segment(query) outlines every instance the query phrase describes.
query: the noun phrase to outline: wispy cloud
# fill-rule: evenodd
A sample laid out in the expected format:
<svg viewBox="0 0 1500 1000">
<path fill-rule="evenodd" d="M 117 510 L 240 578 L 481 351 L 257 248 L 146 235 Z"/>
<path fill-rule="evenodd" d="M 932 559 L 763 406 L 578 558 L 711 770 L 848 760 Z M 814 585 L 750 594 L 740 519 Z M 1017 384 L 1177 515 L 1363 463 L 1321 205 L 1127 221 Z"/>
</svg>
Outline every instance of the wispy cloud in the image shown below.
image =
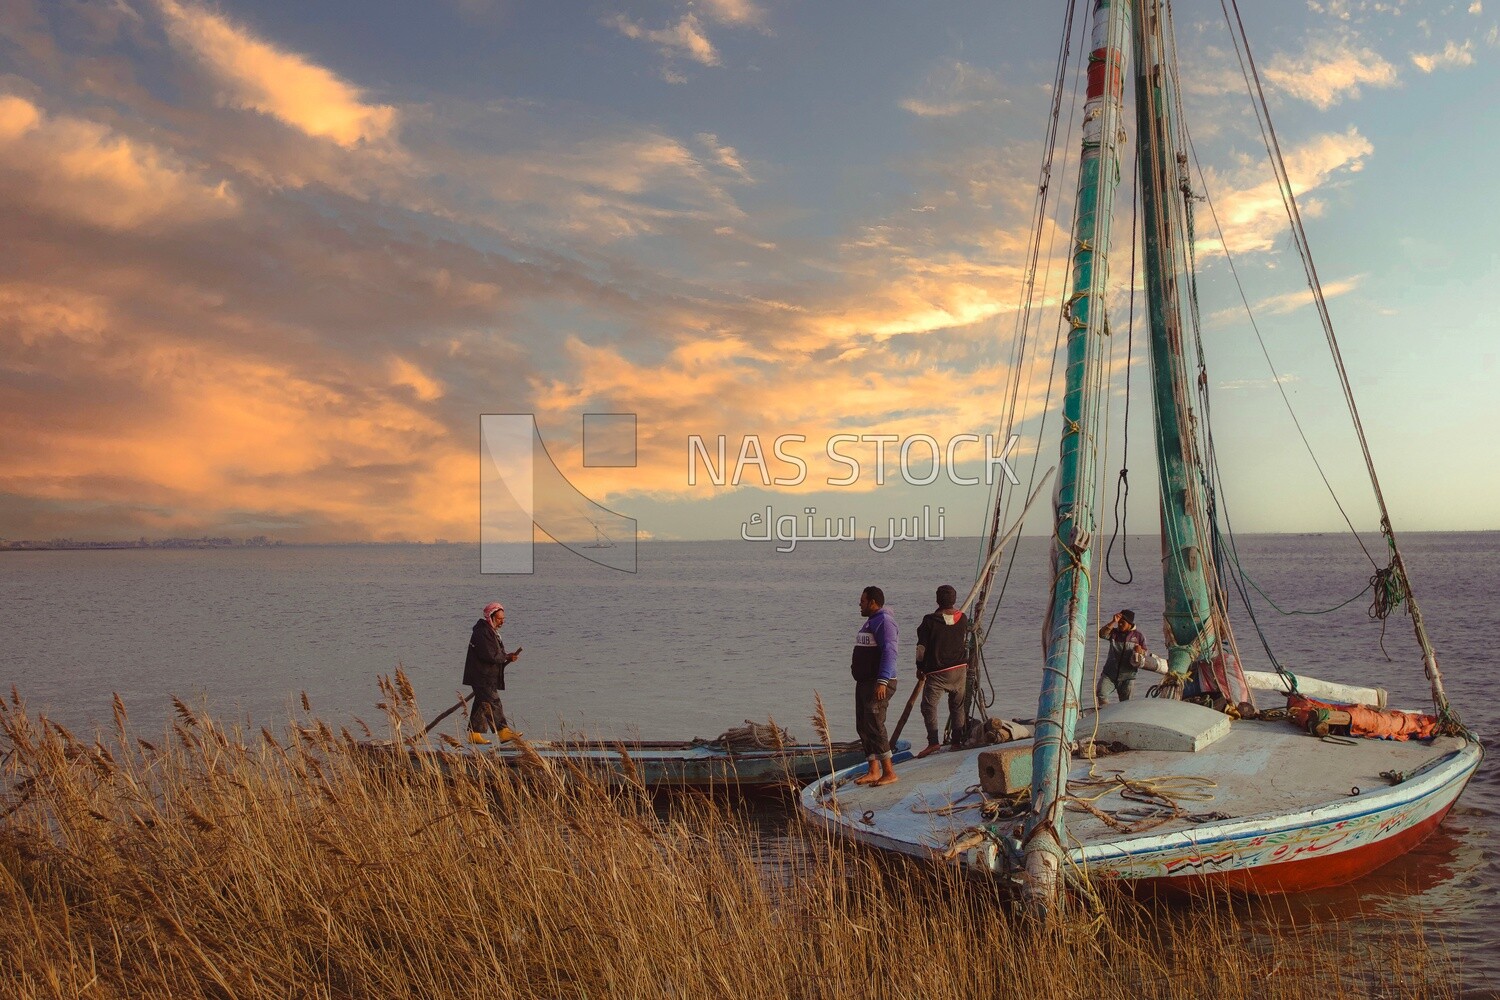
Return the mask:
<svg viewBox="0 0 1500 1000">
<path fill-rule="evenodd" d="M 391 138 L 399 122 L 395 108 L 367 101 L 361 89 L 301 55 L 281 50 L 212 10 L 176 0 L 157 0 L 165 20 L 168 36 L 174 46 L 191 55 L 214 81 L 219 99 L 228 106 L 264 113 L 310 136 L 326 139 L 346 148 Z"/>
<path fill-rule="evenodd" d="M 1275 178 L 1261 180 L 1269 172 L 1262 164 L 1247 164 L 1227 173 L 1206 169 L 1208 183 L 1214 198 L 1224 241 L 1232 253 L 1270 250 L 1287 228 L 1285 209 Z M 1315 196 L 1317 189 L 1333 182 L 1342 175 L 1360 170 L 1374 147 L 1355 128 L 1343 132 L 1317 136 L 1288 152 L 1285 158 L 1288 176 L 1304 217 L 1317 217 L 1323 206 Z M 1218 241 L 1205 238 L 1200 241 L 1200 253 L 1211 254 L 1218 250 Z"/>
<path fill-rule="evenodd" d="M 745 26 L 759 26 L 765 22 L 765 11 L 752 0 L 699 0 L 699 6 L 710 19 L 721 23 Z"/>
<path fill-rule="evenodd" d="M 951 60 L 930 74 L 924 82 L 918 94 L 901 100 L 900 106 L 911 114 L 928 118 L 942 118 L 951 117 L 1008 103 L 1001 81 L 990 72 L 958 60 Z"/>
<path fill-rule="evenodd" d="M 1288 315 L 1313 304 L 1314 300 L 1311 290 L 1305 288 L 1296 291 L 1271 295 L 1251 305 L 1250 310 L 1251 314 L 1258 317 Z M 1365 279 L 1365 275 L 1355 275 L 1348 278 L 1320 284 L 1325 301 L 1345 295 L 1358 289 Z M 1233 322 L 1244 318 L 1245 314 L 1243 305 L 1219 310 L 1210 316 L 1210 321 L 1217 323 Z"/>
<path fill-rule="evenodd" d="M 753 178 L 743 163 L 739 153 L 734 147 L 722 144 L 716 134 L 701 132 L 695 137 L 699 144 L 706 149 L 713 163 L 731 173 L 743 181 L 752 182 Z"/>
<path fill-rule="evenodd" d="M 1474 64 L 1475 58 L 1473 53 L 1474 45 L 1472 40 L 1467 40 L 1460 45 L 1451 41 L 1447 42 L 1442 50 L 1431 53 L 1413 53 L 1411 57 L 1412 63 L 1421 71 L 1429 74 L 1441 69 L 1450 69 L 1466 67 Z"/>
<path fill-rule="evenodd" d="M 1220 382 L 1218 386 L 1221 390 L 1234 391 L 1268 389 L 1279 384 L 1290 384 L 1301 380 L 1299 375 L 1292 374 L 1282 374 L 1262 379 L 1239 379 Z"/>
<path fill-rule="evenodd" d="M 598 132 L 585 136 L 540 135 L 517 140 L 518 149 L 500 154 L 453 154 L 443 167 L 488 201 L 498 223 L 512 229 L 523 224 L 549 234 L 564 233 L 596 245 L 661 232 L 668 227 L 694 223 L 706 227 L 739 223 L 744 217 L 730 189 L 751 179 L 734 149 L 706 133 L 696 137 L 701 156 L 686 143 L 655 130 L 623 129 L 616 133 Z"/>
<path fill-rule="evenodd" d="M 1257 311 L 1266 315 L 1286 315 L 1313 304 L 1314 299 L 1311 290 L 1304 289 L 1299 291 L 1272 296 L 1265 299 L 1258 306 Z M 1360 286 L 1364 279 L 1364 275 L 1356 275 L 1349 278 L 1322 284 L 1321 288 L 1325 299 L 1332 299 L 1354 291 Z"/>
<path fill-rule="evenodd" d="M 627 38 L 654 43 L 668 57 L 679 55 L 705 66 L 716 66 L 720 64 L 720 58 L 715 48 L 704 32 L 697 16 L 690 13 L 680 18 L 676 23 L 664 28 L 649 28 L 636 22 L 622 13 L 605 20 L 605 24 L 614 28 Z"/>
<path fill-rule="evenodd" d="M 1376 52 L 1346 39 L 1321 38 L 1311 41 L 1299 56 L 1279 54 L 1270 61 L 1265 72 L 1268 81 L 1290 96 L 1307 101 L 1325 110 L 1348 98 L 1357 98 L 1364 86 L 1383 88 L 1395 86 L 1399 80 L 1395 67 Z"/>
</svg>

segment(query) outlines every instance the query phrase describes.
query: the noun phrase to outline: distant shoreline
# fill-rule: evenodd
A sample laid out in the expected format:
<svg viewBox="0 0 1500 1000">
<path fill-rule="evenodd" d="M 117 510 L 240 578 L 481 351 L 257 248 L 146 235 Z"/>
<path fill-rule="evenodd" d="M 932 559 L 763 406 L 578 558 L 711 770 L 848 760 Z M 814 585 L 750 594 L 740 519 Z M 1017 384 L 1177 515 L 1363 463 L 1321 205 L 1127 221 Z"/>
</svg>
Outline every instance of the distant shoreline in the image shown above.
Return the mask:
<svg viewBox="0 0 1500 1000">
<path fill-rule="evenodd" d="M 422 540 L 377 541 L 346 540 L 317 542 L 307 541 L 288 541 L 257 536 L 249 539 L 215 538 L 182 538 L 124 541 L 58 539 L 44 541 L 34 540 L 0 541 L 0 552 L 73 551 L 209 550 L 238 550 L 280 548 L 391 547 L 478 547 L 478 541 Z M 1277 531 L 1273 532 L 1239 532 L 1236 537 L 1323 537 L 1346 534 L 1338 531 Z M 1500 528 L 1484 529 L 1431 529 L 1402 531 L 1401 536 L 1497 534 Z M 637 541 L 637 545 L 745 541 L 736 537 L 684 539 L 642 538 Z M 978 536 L 954 536 L 935 541 L 977 540 Z M 1128 538 L 1155 538 L 1159 536 L 1149 533 L 1131 533 Z M 567 546 L 552 539 L 539 540 L 533 544 Z M 1051 537 L 1043 534 L 1022 534 L 1022 538 L 1033 539 Z M 1360 534 L 1375 537 L 1379 533 L 1373 530 Z"/>
</svg>

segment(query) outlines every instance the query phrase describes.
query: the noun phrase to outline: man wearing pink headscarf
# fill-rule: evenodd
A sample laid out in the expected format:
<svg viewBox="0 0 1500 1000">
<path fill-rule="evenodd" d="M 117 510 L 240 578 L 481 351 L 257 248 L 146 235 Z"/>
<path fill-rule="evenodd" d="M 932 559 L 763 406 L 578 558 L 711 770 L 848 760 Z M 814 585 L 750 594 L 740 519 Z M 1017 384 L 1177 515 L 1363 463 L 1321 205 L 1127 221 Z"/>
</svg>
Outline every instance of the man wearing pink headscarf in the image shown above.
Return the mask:
<svg viewBox="0 0 1500 1000">
<path fill-rule="evenodd" d="M 522 648 L 508 654 L 500 635 L 505 618 L 505 608 L 498 602 L 492 602 L 484 607 L 481 617 L 474 626 L 468 648 L 462 682 L 473 689 L 468 738 L 471 743 L 487 745 L 493 742 L 484 734 L 496 731 L 498 741 L 503 743 L 522 736 L 508 726 L 499 695 L 504 688 L 505 667 L 520 656 Z"/>
</svg>

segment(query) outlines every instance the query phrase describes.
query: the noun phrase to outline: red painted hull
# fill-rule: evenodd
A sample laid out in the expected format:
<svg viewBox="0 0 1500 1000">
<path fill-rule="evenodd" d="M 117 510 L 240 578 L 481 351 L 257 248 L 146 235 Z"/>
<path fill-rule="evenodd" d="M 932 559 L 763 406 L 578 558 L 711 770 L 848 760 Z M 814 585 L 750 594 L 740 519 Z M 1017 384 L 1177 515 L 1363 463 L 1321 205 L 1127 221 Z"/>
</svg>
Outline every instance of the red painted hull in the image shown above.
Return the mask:
<svg viewBox="0 0 1500 1000">
<path fill-rule="evenodd" d="M 1306 892 L 1342 885 L 1369 873 L 1413 849 L 1435 831 L 1452 806 L 1451 802 L 1437 813 L 1390 837 L 1358 848 L 1322 857 L 1301 859 L 1270 865 L 1208 873 L 1125 881 L 1120 883 L 1137 892 L 1153 895 L 1202 895 L 1210 892 L 1227 891 L 1264 895 Z"/>
</svg>

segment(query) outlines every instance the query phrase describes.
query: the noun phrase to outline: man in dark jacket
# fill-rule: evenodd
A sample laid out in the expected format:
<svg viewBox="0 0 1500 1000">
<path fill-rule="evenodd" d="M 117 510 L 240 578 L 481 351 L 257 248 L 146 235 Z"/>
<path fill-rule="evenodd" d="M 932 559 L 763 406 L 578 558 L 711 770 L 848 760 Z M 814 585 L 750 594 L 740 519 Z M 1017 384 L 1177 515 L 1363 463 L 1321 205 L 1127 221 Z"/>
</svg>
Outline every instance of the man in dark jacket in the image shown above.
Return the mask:
<svg viewBox="0 0 1500 1000">
<path fill-rule="evenodd" d="M 504 688 L 505 667 L 519 657 L 521 649 L 508 654 L 500 635 L 505 619 L 505 610 L 498 601 L 484 606 L 482 616 L 474 625 L 467 652 L 462 682 L 474 689 L 469 724 L 469 741 L 475 744 L 491 744 L 485 733 L 495 731 L 500 742 L 512 741 L 522 735 L 508 727 L 499 695 Z"/>
<path fill-rule="evenodd" d="M 966 727 L 965 697 L 967 680 L 969 623 L 963 613 L 955 608 L 957 593 L 951 585 L 942 585 L 936 591 L 937 610 L 924 617 L 917 630 L 916 662 L 923 689 L 921 705 L 922 715 L 927 730 L 928 746 L 917 755 L 922 758 L 938 751 L 941 745 L 938 724 L 938 705 L 943 696 L 947 696 L 949 730 L 956 739 Z"/>
<path fill-rule="evenodd" d="M 898 630 L 895 620 L 884 608 L 884 593 L 879 587 L 871 586 L 863 589 L 859 604 L 861 614 L 866 620 L 857 633 L 851 664 L 851 672 L 856 682 L 856 728 L 867 756 L 868 772 L 856 780 L 856 784 L 889 784 L 898 781 L 892 762 L 892 752 L 885 724 L 887 708 L 896 687 L 896 674 Z"/>
<path fill-rule="evenodd" d="M 1130 609 L 1118 611 L 1099 631 L 1100 638 L 1109 642 L 1109 651 L 1103 670 L 1096 686 L 1096 698 L 1099 704 L 1105 703 L 1109 691 L 1112 687 L 1121 703 L 1130 699 L 1136 673 L 1148 654 L 1144 637 L 1135 627 L 1135 613 Z"/>
</svg>

